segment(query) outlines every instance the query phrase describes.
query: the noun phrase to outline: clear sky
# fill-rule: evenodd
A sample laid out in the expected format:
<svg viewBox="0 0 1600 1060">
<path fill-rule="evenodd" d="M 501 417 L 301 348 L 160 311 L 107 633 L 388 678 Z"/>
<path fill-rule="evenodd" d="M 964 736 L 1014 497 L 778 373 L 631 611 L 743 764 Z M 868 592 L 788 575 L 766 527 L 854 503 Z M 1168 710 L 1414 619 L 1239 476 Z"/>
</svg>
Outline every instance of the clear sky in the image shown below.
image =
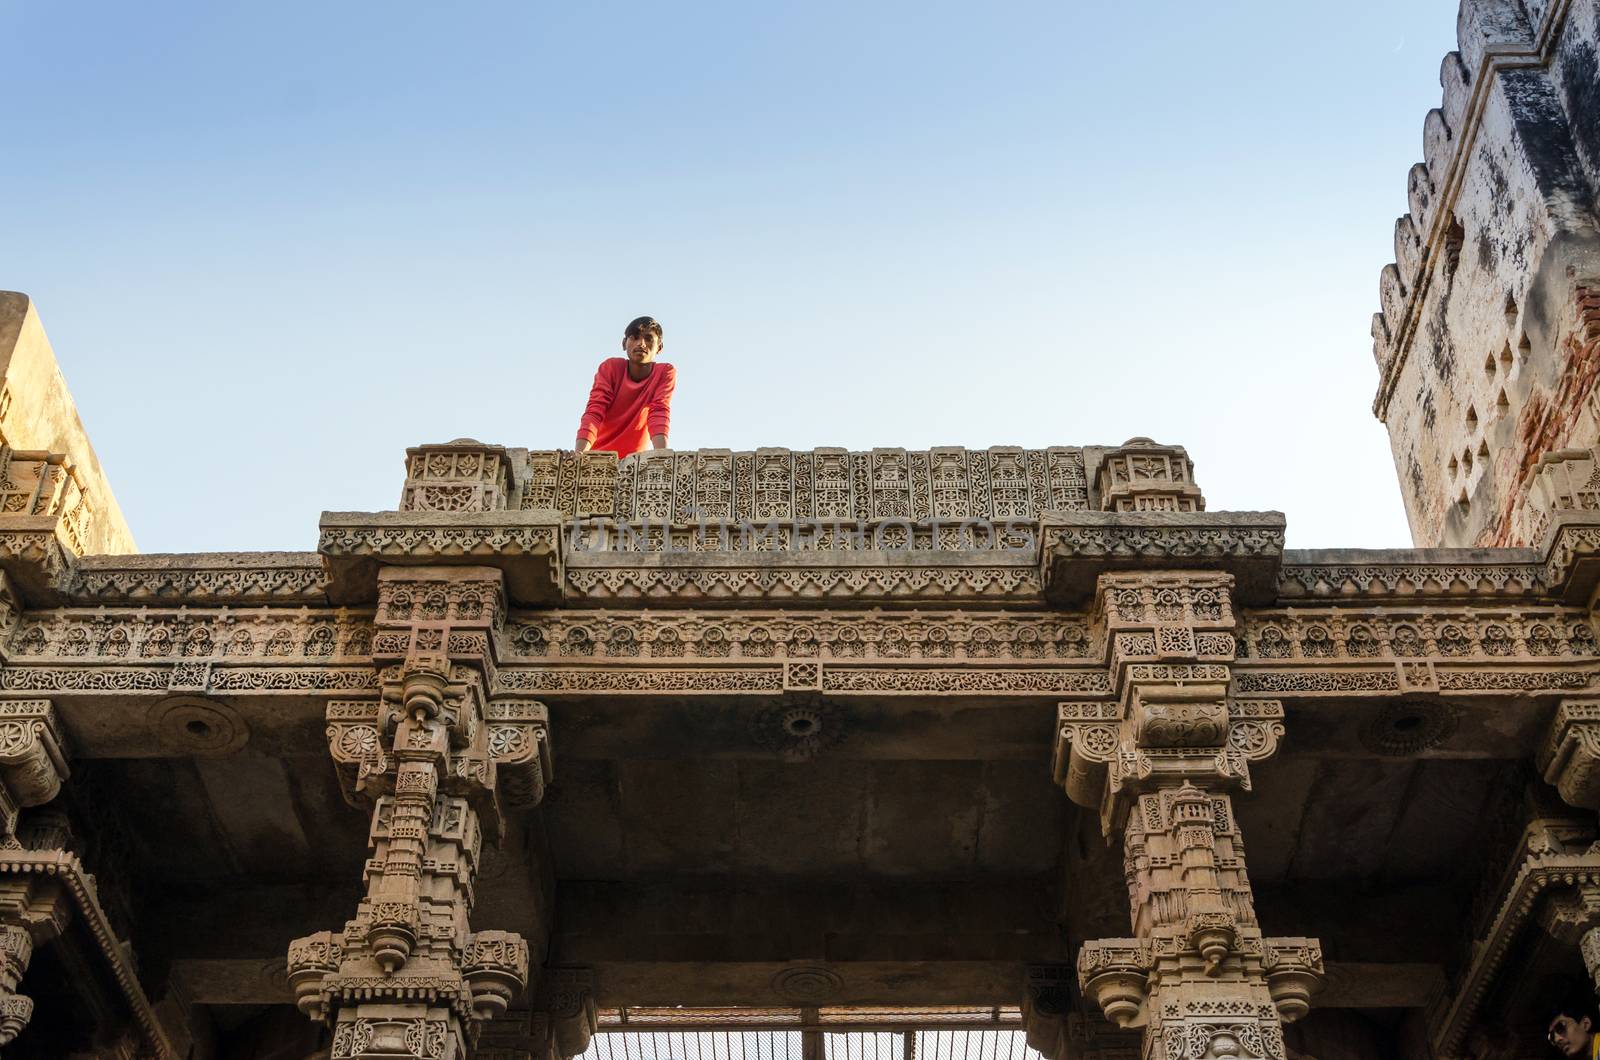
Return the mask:
<svg viewBox="0 0 1600 1060">
<path fill-rule="evenodd" d="M 570 447 L 591 376 L 634 315 L 657 315 L 679 375 L 673 447 L 1115 444 L 1137 434 L 1188 447 L 1211 509 L 1282 509 L 1292 547 L 1378 547 L 1410 544 L 1385 433 L 1369 411 L 1377 380 L 1368 328 L 1426 111 L 1439 103 L 1438 64 L 1454 44 L 1455 0 L 1083 4 L 1058 0 L 661 3 L 67 2 L 0 0 L 0 146 L 0 287 L 32 294 L 134 535 L 144 551 L 313 549 L 319 511 L 394 508 L 407 445 L 465 437 L 535 448 Z"/>
</svg>

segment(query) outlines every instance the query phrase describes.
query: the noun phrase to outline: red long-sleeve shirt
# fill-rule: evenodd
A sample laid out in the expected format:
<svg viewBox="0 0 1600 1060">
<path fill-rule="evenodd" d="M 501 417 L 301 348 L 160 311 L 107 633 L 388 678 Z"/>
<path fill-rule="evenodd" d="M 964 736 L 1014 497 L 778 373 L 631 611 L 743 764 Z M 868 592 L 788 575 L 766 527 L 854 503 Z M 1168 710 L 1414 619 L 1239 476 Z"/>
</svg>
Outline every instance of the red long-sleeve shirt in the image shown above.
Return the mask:
<svg viewBox="0 0 1600 1060">
<path fill-rule="evenodd" d="M 675 368 L 670 363 L 655 361 L 649 375 L 637 382 L 628 376 L 628 359 L 617 357 L 604 360 L 597 370 L 586 407 L 576 437 L 589 441 L 594 451 L 615 451 L 621 458 L 647 449 L 652 435 L 667 435 L 670 423 L 670 404 L 676 380 Z"/>
</svg>

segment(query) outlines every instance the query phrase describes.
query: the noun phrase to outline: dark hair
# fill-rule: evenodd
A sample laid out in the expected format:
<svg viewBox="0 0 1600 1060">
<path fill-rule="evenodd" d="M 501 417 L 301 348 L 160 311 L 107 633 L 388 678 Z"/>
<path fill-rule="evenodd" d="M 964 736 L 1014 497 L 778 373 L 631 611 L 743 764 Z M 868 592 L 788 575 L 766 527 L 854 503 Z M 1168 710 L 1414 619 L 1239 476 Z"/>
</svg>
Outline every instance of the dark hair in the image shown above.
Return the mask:
<svg viewBox="0 0 1600 1060">
<path fill-rule="evenodd" d="M 1591 1024 L 1591 1030 L 1600 1029 L 1600 1017 L 1597 1013 L 1596 999 L 1592 996 L 1576 991 L 1564 997 L 1547 1009 L 1543 1025 L 1547 1026 L 1561 1016 L 1565 1016 L 1577 1023 L 1587 1018 Z"/>
<path fill-rule="evenodd" d="M 628 339 L 651 332 L 656 336 L 659 346 L 664 347 L 664 339 L 662 327 L 655 318 L 648 316 L 642 316 L 635 319 L 628 324 L 625 330 L 624 338 Z"/>
</svg>

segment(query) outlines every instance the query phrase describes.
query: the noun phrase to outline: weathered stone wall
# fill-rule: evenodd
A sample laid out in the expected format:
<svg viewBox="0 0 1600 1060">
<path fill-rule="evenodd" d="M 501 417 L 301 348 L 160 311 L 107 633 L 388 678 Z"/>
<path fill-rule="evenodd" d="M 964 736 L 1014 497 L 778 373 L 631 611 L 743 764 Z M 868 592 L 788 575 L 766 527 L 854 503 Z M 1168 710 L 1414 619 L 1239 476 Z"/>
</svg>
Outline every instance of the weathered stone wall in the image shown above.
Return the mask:
<svg viewBox="0 0 1600 1060">
<path fill-rule="evenodd" d="M 80 517 L 83 533 L 79 551 L 96 554 L 124 554 L 137 551 L 132 536 L 83 425 L 32 302 L 25 294 L 0 291 L 0 442 L 14 451 L 34 451 L 65 457 L 60 463 L 80 485 L 85 508 Z M 21 508 L 7 507 L 5 511 L 23 513 Z"/>
<path fill-rule="evenodd" d="M 1600 231 L 1595 220 L 1600 178 L 1600 72 L 1595 61 L 1600 17 L 1595 4 L 1568 0 L 1465 0 L 1458 21 L 1459 51 L 1447 56 L 1440 71 L 1444 102 L 1424 122 L 1425 159 L 1408 176 L 1410 211 L 1395 224 L 1396 260 L 1381 273 L 1381 311 L 1373 318 L 1374 352 L 1382 378 L 1373 409 L 1388 428 L 1414 539 L 1418 545 L 1524 545 L 1535 535 L 1528 504 L 1535 467 L 1545 453 L 1600 442 L 1593 387 L 1600 370 Z"/>
</svg>

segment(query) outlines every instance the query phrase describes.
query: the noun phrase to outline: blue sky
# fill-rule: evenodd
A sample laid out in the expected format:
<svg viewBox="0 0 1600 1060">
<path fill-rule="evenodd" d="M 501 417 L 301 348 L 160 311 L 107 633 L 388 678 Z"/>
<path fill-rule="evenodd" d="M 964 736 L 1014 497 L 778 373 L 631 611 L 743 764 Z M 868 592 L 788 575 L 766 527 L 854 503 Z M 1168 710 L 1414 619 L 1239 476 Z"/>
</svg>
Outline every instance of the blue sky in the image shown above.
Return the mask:
<svg viewBox="0 0 1600 1060">
<path fill-rule="evenodd" d="M 312 549 L 319 511 L 395 507 L 406 446 L 464 436 L 536 448 L 569 447 L 596 362 L 614 353 L 625 321 L 644 312 L 662 319 L 679 380 L 673 447 L 1110 444 L 1141 434 L 1188 447 L 1211 509 L 1283 509 L 1292 547 L 1384 547 L 1410 543 L 1384 431 L 1369 410 L 1376 383 L 1368 330 L 1426 111 L 1439 103 L 1439 61 L 1454 45 L 1455 3 L 1442 0 L 1098 4 L 1053 2 L 717 3 L 57 3 L 0 0 L 4 228 L 0 232 L 0 288 L 30 293 L 142 550 Z"/>
</svg>

